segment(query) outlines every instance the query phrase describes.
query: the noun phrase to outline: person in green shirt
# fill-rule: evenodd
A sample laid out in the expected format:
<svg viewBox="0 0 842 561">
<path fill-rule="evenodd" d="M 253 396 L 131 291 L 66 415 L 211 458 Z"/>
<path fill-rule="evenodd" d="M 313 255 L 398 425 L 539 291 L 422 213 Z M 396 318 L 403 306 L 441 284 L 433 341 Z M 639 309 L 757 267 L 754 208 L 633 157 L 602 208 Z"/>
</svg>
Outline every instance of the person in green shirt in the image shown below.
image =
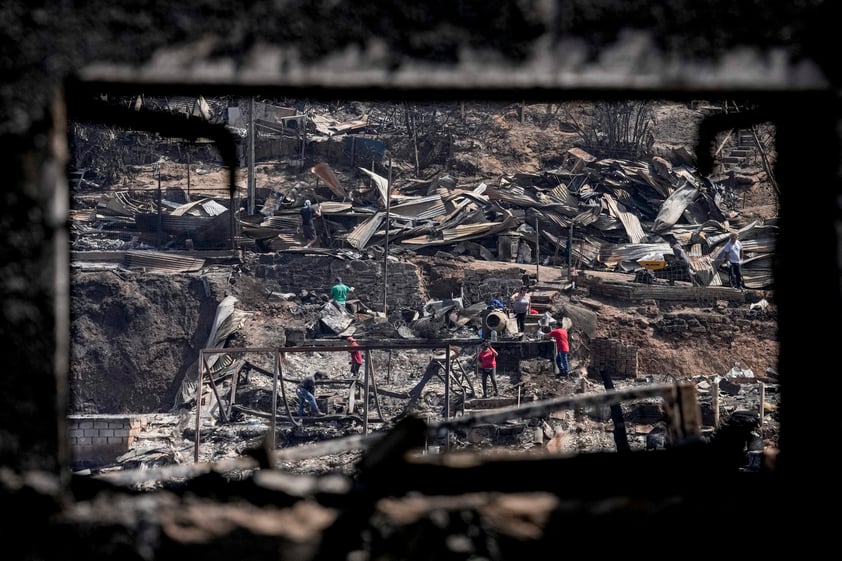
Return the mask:
<svg viewBox="0 0 842 561">
<path fill-rule="evenodd" d="M 355 289 L 344 284 L 341 277 L 337 276 L 335 279 L 336 284 L 331 288 L 330 293 L 331 299 L 338 309 L 344 313 L 347 311 L 345 307 L 348 294 Z"/>
</svg>

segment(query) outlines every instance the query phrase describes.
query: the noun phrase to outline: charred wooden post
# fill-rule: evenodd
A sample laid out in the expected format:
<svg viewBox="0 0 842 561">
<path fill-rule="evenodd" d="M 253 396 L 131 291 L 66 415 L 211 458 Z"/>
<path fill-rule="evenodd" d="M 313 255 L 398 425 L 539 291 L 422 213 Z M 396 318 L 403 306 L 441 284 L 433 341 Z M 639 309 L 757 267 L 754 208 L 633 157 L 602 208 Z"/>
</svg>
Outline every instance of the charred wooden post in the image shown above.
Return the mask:
<svg viewBox="0 0 842 561">
<path fill-rule="evenodd" d="M 764 414 L 765 389 L 765 385 L 763 382 L 759 382 L 759 412 L 760 422 L 762 425 Z"/>
<path fill-rule="evenodd" d="M 371 363 L 370 350 L 366 350 L 365 372 L 364 377 L 364 390 L 363 394 L 364 398 L 363 409 L 363 415 L 364 421 L 363 430 L 363 434 L 368 434 L 369 429 L 368 418 L 369 399 L 370 377 L 370 367 Z"/>
<path fill-rule="evenodd" d="M 287 396 L 284 384 L 283 385 L 284 379 L 282 368 L 282 360 L 283 354 L 276 354 L 276 361 L 277 378 L 287 418 L 295 425 L 301 424 L 295 420 L 289 406 L 289 400 Z M 277 415 L 277 409 L 273 402 L 273 411 L 272 409 L 273 421 Z M 275 442 L 274 438 L 272 442 Z"/>
<path fill-rule="evenodd" d="M 684 382 L 676 385 L 664 392 L 665 411 L 667 416 L 670 433 L 671 442 L 680 442 L 685 440 L 697 438 L 700 432 L 701 424 L 701 413 L 696 396 L 696 389 L 693 383 Z"/>
<path fill-rule="evenodd" d="M 613 432 L 615 444 L 619 452 L 629 452 L 630 448 L 621 407 L 620 403 L 615 403 L 610 406 L 611 417 L 614 425 Z M 614 385 L 610 375 L 606 369 L 601 368 L 600 373 L 604 386 L 608 390 L 614 390 Z"/>
<path fill-rule="evenodd" d="M 370 355 L 370 351 L 367 351 L 366 356 L 366 365 L 370 372 L 371 382 L 371 395 L 373 396 L 378 420 L 385 421 L 385 419 L 381 408 L 379 396 L 380 391 L 377 385 L 374 363 L 373 362 Z M 367 414 L 365 418 L 368 418 Z M 368 400 L 368 393 L 367 398 Z"/>
<path fill-rule="evenodd" d="M 719 387 L 719 376 L 713 376 L 711 383 L 712 406 L 713 412 L 713 424 L 714 428 L 718 428 L 720 424 Z"/>
</svg>

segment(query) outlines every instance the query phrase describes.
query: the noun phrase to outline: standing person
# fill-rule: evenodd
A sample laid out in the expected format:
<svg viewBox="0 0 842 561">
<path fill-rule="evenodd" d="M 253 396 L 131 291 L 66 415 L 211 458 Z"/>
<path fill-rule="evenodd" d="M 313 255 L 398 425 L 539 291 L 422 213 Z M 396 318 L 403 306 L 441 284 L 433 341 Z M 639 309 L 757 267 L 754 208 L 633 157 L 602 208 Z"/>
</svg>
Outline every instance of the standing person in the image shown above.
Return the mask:
<svg viewBox="0 0 842 561">
<path fill-rule="evenodd" d="M 339 310 L 345 313 L 346 311 L 345 304 L 346 306 L 347 295 L 355 289 L 348 286 L 343 283 L 342 277 L 338 276 L 335 279 L 335 285 L 331 287 L 330 293 L 331 299 Z"/>
<path fill-rule="evenodd" d="M 350 356 L 351 374 L 355 379 L 359 377 L 359 372 L 360 368 L 363 363 L 362 352 L 358 349 L 353 350 L 349 351 Z M 345 340 L 350 343 L 352 347 L 359 347 L 359 346 L 355 339 L 351 335 Z"/>
<path fill-rule="evenodd" d="M 315 382 L 316 378 L 321 379 L 325 377 L 323 373 L 318 372 L 314 375 L 306 375 L 300 382 L 296 391 L 299 400 L 298 411 L 299 418 L 304 415 L 305 404 L 309 405 L 310 410 L 314 416 L 321 416 L 325 415 L 320 410 L 314 395 L 315 391 Z"/>
<path fill-rule="evenodd" d="M 729 268 L 729 283 L 731 288 L 740 289 L 745 289 L 741 272 L 741 264 L 743 257 L 743 247 L 741 242 L 739 241 L 737 233 L 731 233 L 728 241 L 716 259 L 722 259 L 727 257 Z"/>
<path fill-rule="evenodd" d="M 514 311 L 517 323 L 518 331 L 520 334 L 524 333 L 525 322 L 525 318 L 531 307 L 531 300 L 526 287 L 522 285 L 518 292 L 511 296 L 512 310 Z"/>
<path fill-rule="evenodd" d="M 490 344 L 489 340 L 483 340 L 482 347 L 477 356 L 477 360 L 479 361 L 483 394 L 483 398 L 487 397 L 487 382 L 489 378 L 491 379 L 494 396 L 498 396 L 498 391 L 496 379 L 496 359 L 498 353 Z"/>
<path fill-rule="evenodd" d="M 686 252 L 680 244 L 677 239 L 673 239 L 672 246 L 673 253 L 676 259 L 676 263 L 681 274 L 682 280 L 685 278 L 689 278 L 694 287 L 699 285 L 696 279 L 692 274 L 690 270 L 690 263 L 689 258 Z M 675 283 L 671 279 L 670 284 Z"/>
<path fill-rule="evenodd" d="M 569 360 L 568 362 L 569 348 L 568 331 L 563 327 L 564 321 L 562 325 L 550 331 L 544 335 L 544 338 L 551 338 L 555 340 L 556 344 L 556 353 L 555 362 L 559 371 L 558 376 L 566 376 L 569 371 Z"/>
<path fill-rule="evenodd" d="M 304 206 L 300 212 L 302 224 L 302 228 L 306 242 L 304 247 L 311 247 L 317 238 L 317 235 L 313 218 L 321 216 L 321 209 L 320 205 L 315 208 L 311 206 L 311 201 L 305 200 Z"/>
</svg>

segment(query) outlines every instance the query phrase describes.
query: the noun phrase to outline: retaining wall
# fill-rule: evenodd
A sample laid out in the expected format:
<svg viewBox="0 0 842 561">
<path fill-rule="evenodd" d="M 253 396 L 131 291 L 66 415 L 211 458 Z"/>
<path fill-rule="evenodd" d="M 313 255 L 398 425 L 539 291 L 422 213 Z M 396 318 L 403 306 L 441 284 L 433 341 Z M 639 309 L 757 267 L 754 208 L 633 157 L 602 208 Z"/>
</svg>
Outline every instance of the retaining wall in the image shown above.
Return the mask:
<svg viewBox="0 0 842 561">
<path fill-rule="evenodd" d="M 138 433 L 144 429 L 148 423 L 148 419 L 141 415 L 70 415 L 68 419 L 68 432 L 71 451 L 72 466 L 76 468 L 84 467 L 93 468 L 113 463 L 119 456 L 127 452 L 132 445 Z"/>
<path fill-rule="evenodd" d="M 315 255 L 294 256 L 279 254 L 264 254 L 260 259 L 255 271 L 256 278 L 268 281 L 276 281 L 283 292 L 299 292 L 303 289 L 310 291 L 329 293 L 330 289 L 335 283 L 335 277 L 340 276 L 345 284 L 354 288 L 354 292 L 349 295 L 349 299 L 357 299 L 370 308 L 382 311 L 384 292 L 382 260 L 345 260 L 330 256 Z M 427 300 L 427 294 L 421 282 L 422 276 L 416 266 L 409 262 L 397 261 L 389 261 L 386 273 L 386 299 L 390 310 L 405 308 L 420 309 Z"/>
</svg>

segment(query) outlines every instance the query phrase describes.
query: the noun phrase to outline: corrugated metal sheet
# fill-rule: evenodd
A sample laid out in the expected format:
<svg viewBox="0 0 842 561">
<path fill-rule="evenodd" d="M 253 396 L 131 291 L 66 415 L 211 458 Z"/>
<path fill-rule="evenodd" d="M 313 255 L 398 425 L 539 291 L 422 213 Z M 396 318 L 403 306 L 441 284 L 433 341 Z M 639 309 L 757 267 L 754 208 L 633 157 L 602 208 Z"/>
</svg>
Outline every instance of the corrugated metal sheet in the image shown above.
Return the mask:
<svg viewBox="0 0 842 561">
<path fill-rule="evenodd" d="M 754 288 L 758 289 L 771 285 L 773 280 L 773 256 L 768 254 L 763 254 L 758 256 L 747 259 L 743 262 L 741 269 L 744 279 L 744 284 L 749 288 Z"/>
<path fill-rule="evenodd" d="M 143 268 L 150 270 L 172 272 L 195 272 L 201 270 L 204 266 L 205 260 L 176 254 L 170 254 L 152 251 L 130 251 L 126 252 L 125 265 L 129 268 Z"/>
<path fill-rule="evenodd" d="M 190 215 L 182 216 L 174 216 L 170 214 L 145 213 L 135 215 L 135 222 L 139 230 L 143 232 L 157 232 L 160 224 L 161 231 L 171 234 L 175 234 L 190 233 L 198 230 L 214 222 L 217 217 L 207 216 L 194 216 Z"/>
<path fill-rule="evenodd" d="M 662 232 L 673 226 L 681 217 L 688 205 L 692 203 L 697 197 L 699 192 L 696 187 L 688 183 L 677 189 L 663 202 L 652 227 L 653 232 Z"/>
<path fill-rule="evenodd" d="M 548 196 L 565 206 L 568 207 L 574 211 L 578 207 L 579 201 L 578 197 L 574 196 L 564 184 L 560 184 L 549 192 Z"/>
<path fill-rule="evenodd" d="M 324 181 L 328 186 L 332 193 L 341 199 L 345 199 L 348 198 L 348 193 L 340 184 L 334 172 L 327 163 L 318 163 L 310 169 L 310 171 Z"/>
<path fill-rule="evenodd" d="M 668 254 L 672 256 L 672 250 L 669 243 L 635 243 L 633 244 L 603 244 L 599 250 L 599 261 L 610 268 L 614 268 L 622 261 L 632 261 L 636 262 L 643 259 L 655 259 L 664 260 L 664 255 Z"/>
<path fill-rule="evenodd" d="M 489 188 L 488 191 L 489 198 L 521 207 L 529 207 L 540 206 L 540 202 L 532 196 L 525 193 L 522 187 L 516 186 L 509 189 Z"/>
<path fill-rule="evenodd" d="M 262 227 L 272 228 L 288 230 L 294 230 L 298 228 L 300 224 L 300 219 L 298 216 L 290 215 L 280 215 L 278 216 L 271 216 L 264 219 L 259 225 Z"/>
<path fill-rule="evenodd" d="M 441 197 L 437 194 L 426 197 L 420 198 L 416 200 L 391 206 L 390 213 L 407 219 L 426 220 L 445 214 L 445 207 Z"/>
<path fill-rule="evenodd" d="M 98 200 L 96 208 L 97 212 L 106 215 L 115 215 L 131 217 L 140 212 L 148 212 L 152 210 L 152 205 L 143 204 L 130 198 L 127 192 L 120 191 L 110 194 L 106 193 Z"/>
<path fill-rule="evenodd" d="M 437 229 L 434 233 L 414 238 L 403 239 L 402 243 L 407 245 L 430 246 L 451 244 L 457 241 L 463 241 L 493 235 L 505 231 L 512 230 L 518 226 L 518 221 L 512 217 L 507 217 L 503 222 L 463 225 L 452 228 Z"/>
<path fill-rule="evenodd" d="M 644 234 L 637 216 L 619 207 L 615 200 L 610 195 L 606 194 L 602 197 L 613 216 L 617 217 L 624 226 L 630 242 L 637 243 L 644 238 Z"/>
<path fill-rule="evenodd" d="M 365 247 L 371 238 L 377 231 L 385 217 L 385 212 L 379 212 L 355 228 L 347 235 L 346 239 L 347 243 L 356 249 L 361 249 Z"/>
<path fill-rule="evenodd" d="M 385 207 L 387 200 L 386 198 L 389 186 L 388 179 L 381 176 L 367 169 L 360 167 L 359 169 L 367 175 L 373 180 L 381 201 Z"/>
</svg>

